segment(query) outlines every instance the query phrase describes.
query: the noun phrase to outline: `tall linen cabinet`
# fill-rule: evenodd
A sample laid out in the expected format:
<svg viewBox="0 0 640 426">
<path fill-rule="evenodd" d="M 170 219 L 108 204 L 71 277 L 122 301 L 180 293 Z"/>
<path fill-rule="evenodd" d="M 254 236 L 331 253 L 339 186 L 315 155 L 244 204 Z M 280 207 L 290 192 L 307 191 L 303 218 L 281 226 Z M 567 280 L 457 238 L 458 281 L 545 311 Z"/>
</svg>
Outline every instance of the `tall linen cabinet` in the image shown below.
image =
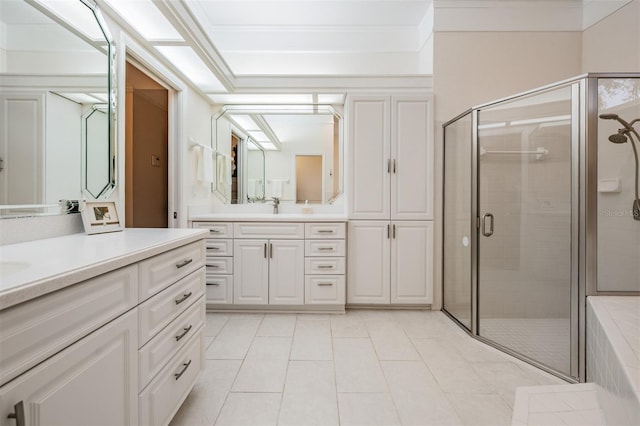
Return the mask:
<svg viewBox="0 0 640 426">
<path fill-rule="evenodd" d="M 433 104 L 431 95 L 355 95 L 347 99 L 349 161 L 350 165 L 349 194 L 348 269 L 347 304 L 382 304 L 427 305 L 432 303 L 433 271 Z"/>
</svg>

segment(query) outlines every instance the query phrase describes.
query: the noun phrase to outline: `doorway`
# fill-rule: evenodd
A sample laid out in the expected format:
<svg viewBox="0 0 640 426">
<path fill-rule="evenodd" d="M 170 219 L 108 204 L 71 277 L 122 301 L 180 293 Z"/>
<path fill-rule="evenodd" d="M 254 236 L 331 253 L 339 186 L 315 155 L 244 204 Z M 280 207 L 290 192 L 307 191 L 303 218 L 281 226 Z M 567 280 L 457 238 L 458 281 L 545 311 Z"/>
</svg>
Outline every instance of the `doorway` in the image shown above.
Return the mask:
<svg viewBox="0 0 640 426">
<path fill-rule="evenodd" d="M 131 63 L 127 62 L 126 69 L 125 134 L 125 226 L 140 228 L 168 228 L 169 203 L 168 198 L 168 131 L 169 115 L 168 100 L 169 94 L 167 89 Z"/>
<path fill-rule="evenodd" d="M 322 181 L 323 160 L 322 155 L 296 155 L 296 203 L 303 203 L 307 201 L 311 203 L 322 203 L 323 199 L 323 186 Z"/>
</svg>

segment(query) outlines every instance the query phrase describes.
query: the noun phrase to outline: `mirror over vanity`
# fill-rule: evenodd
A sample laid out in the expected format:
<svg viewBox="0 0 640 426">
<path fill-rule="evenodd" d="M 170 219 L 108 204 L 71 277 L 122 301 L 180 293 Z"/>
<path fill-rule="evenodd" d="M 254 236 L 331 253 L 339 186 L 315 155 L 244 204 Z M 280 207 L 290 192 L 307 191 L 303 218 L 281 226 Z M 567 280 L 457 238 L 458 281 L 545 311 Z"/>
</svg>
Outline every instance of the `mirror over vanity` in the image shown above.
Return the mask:
<svg viewBox="0 0 640 426">
<path fill-rule="evenodd" d="M 342 116 L 330 105 L 226 105 L 212 118 L 212 144 L 215 160 L 215 177 L 213 189 L 226 204 L 246 204 L 270 202 L 277 197 L 282 203 L 313 204 L 332 204 L 343 191 L 343 155 Z"/>
<path fill-rule="evenodd" d="M 109 31 L 93 2 L 78 0 L 59 1 L 39 0 L 1 0 L 0 5 L 0 24 L 4 31 L 0 45 L 0 217 L 63 213 L 68 200 L 107 198 L 115 186 L 115 54 Z"/>
</svg>

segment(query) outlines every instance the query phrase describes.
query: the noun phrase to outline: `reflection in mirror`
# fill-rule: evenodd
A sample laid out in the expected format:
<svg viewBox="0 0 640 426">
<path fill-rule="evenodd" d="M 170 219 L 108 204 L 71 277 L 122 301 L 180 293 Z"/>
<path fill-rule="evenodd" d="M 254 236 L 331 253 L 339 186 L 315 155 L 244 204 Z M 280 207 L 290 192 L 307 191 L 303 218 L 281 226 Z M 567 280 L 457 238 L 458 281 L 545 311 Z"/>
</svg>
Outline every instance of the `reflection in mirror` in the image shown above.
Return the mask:
<svg viewBox="0 0 640 426">
<path fill-rule="evenodd" d="M 229 204 L 238 204 L 262 202 L 276 198 L 286 203 L 317 203 L 330 204 L 341 194 L 343 185 L 342 160 L 343 146 L 340 115 L 330 106 L 308 105 L 270 105 L 252 106 L 230 105 L 222 108 L 212 121 L 213 145 L 216 151 L 216 174 L 215 191 Z"/>
<path fill-rule="evenodd" d="M 115 117 L 114 52 L 109 33 L 93 3 L 79 0 L 58 1 L 40 0 L 0 0 L 0 27 L 4 30 L 0 41 L 0 157 L 3 165 L 0 171 L 0 216 L 39 214 L 47 210 L 40 206 L 66 205 L 66 200 L 107 197 L 115 185 L 114 172 L 115 139 L 112 131 Z M 67 209 L 52 208 L 51 213 L 58 213 Z"/>
</svg>

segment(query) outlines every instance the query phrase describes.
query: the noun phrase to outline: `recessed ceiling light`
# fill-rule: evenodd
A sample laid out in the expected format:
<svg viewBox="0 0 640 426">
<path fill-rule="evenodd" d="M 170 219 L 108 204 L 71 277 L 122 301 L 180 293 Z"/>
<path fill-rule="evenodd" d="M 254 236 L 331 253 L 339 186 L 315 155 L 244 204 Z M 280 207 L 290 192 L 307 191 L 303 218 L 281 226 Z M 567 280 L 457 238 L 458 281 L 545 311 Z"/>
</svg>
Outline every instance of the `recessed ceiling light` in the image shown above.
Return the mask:
<svg viewBox="0 0 640 426">
<path fill-rule="evenodd" d="M 210 94 L 209 96 L 212 101 L 218 104 L 226 105 L 229 104 L 245 104 L 249 105 L 262 104 L 309 104 L 313 102 L 313 98 L 311 94 Z"/>
<path fill-rule="evenodd" d="M 78 1 L 40 0 L 40 3 L 60 17 L 68 24 L 80 31 L 91 40 L 105 42 L 104 34 L 97 24 L 96 19 L 90 8 Z"/>
<path fill-rule="evenodd" d="M 268 142 L 261 142 L 260 144 L 264 150 L 278 150 L 276 146 L 272 143 Z"/>
<path fill-rule="evenodd" d="M 344 103 L 345 95 L 343 94 L 319 94 L 317 95 L 318 103 L 320 104 L 343 105 Z"/>
</svg>

